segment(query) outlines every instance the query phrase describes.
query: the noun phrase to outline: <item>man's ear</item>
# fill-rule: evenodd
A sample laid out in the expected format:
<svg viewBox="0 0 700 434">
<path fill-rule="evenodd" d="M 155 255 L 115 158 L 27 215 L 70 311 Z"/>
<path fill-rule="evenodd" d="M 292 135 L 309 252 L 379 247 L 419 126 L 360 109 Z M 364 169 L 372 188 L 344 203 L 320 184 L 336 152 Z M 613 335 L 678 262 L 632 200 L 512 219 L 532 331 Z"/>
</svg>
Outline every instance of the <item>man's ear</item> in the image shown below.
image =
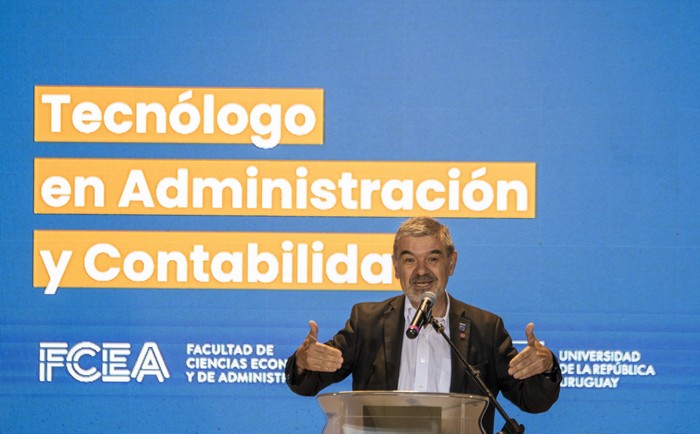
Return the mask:
<svg viewBox="0 0 700 434">
<path fill-rule="evenodd" d="M 450 255 L 449 262 L 450 266 L 449 271 L 449 276 L 453 275 L 456 265 L 458 257 L 458 255 L 457 251 L 455 251 Z"/>
</svg>

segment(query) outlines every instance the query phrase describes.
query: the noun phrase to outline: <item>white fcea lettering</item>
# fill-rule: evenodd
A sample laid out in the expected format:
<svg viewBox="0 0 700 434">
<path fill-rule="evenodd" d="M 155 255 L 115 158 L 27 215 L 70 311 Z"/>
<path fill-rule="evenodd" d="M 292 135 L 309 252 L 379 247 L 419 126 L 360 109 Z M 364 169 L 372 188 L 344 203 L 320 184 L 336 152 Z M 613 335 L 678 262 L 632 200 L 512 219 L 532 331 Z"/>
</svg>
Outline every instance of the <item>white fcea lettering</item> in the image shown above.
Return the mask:
<svg viewBox="0 0 700 434">
<path fill-rule="evenodd" d="M 39 347 L 39 382 L 52 382 L 56 369 L 64 368 L 68 375 L 79 382 L 88 383 L 100 380 L 104 382 L 129 382 L 133 379 L 140 383 L 147 377 L 153 377 L 162 383 L 171 376 L 157 344 L 153 342 L 144 343 L 134 363 L 130 366 L 131 343 L 107 342 L 100 345 L 92 342 L 84 341 L 71 347 L 65 342 L 40 342 Z"/>
</svg>

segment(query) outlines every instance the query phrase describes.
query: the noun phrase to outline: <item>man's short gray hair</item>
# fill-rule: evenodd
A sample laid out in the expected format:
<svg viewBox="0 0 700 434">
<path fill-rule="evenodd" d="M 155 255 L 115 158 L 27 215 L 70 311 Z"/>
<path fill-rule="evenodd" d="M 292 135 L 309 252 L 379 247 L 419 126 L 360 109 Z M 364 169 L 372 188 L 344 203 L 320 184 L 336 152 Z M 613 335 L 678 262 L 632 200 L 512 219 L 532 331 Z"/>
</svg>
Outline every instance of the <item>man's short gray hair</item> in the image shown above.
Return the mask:
<svg viewBox="0 0 700 434">
<path fill-rule="evenodd" d="M 395 236 L 393 250 L 395 256 L 397 254 L 396 250 L 399 240 L 406 237 L 438 236 L 445 246 L 448 257 L 454 252 L 455 248 L 448 227 L 434 219 L 429 217 L 413 217 L 402 223 L 398 229 Z"/>
</svg>

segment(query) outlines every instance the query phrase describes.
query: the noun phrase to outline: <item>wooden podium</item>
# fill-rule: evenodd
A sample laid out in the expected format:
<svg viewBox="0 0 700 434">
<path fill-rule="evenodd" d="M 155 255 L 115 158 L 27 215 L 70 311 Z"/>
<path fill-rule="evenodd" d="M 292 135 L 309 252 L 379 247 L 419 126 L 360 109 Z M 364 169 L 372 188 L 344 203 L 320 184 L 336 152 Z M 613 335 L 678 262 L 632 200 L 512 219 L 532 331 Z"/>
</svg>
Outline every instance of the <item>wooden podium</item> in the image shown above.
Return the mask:
<svg viewBox="0 0 700 434">
<path fill-rule="evenodd" d="M 323 394 L 318 395 L 317 399 L 327 418 L 323 434 L 395 434 L 399 433 L 422 434 L 483 434 L 482 418 L 489 400 L 482 396 L 448 393 L 449 394 L 390 391 L 354 391 Z"/>
</svg>

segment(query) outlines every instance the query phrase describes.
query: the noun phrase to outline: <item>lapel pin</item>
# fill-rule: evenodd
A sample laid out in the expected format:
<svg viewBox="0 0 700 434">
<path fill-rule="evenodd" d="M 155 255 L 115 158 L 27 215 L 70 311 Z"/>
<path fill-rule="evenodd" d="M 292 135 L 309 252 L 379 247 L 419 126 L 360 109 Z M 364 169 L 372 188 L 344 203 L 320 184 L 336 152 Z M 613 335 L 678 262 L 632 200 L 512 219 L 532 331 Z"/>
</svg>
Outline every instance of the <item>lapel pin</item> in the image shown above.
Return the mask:
<svg viewBox="0 0 700 434">
<path fill-rule="evenodd" d="M 465 340 L 466 338 L 466 333 L 465 335 L 466 327 L 466 323 L 459 323 L 459 337 L 461 340 Z"/>
</svg>

